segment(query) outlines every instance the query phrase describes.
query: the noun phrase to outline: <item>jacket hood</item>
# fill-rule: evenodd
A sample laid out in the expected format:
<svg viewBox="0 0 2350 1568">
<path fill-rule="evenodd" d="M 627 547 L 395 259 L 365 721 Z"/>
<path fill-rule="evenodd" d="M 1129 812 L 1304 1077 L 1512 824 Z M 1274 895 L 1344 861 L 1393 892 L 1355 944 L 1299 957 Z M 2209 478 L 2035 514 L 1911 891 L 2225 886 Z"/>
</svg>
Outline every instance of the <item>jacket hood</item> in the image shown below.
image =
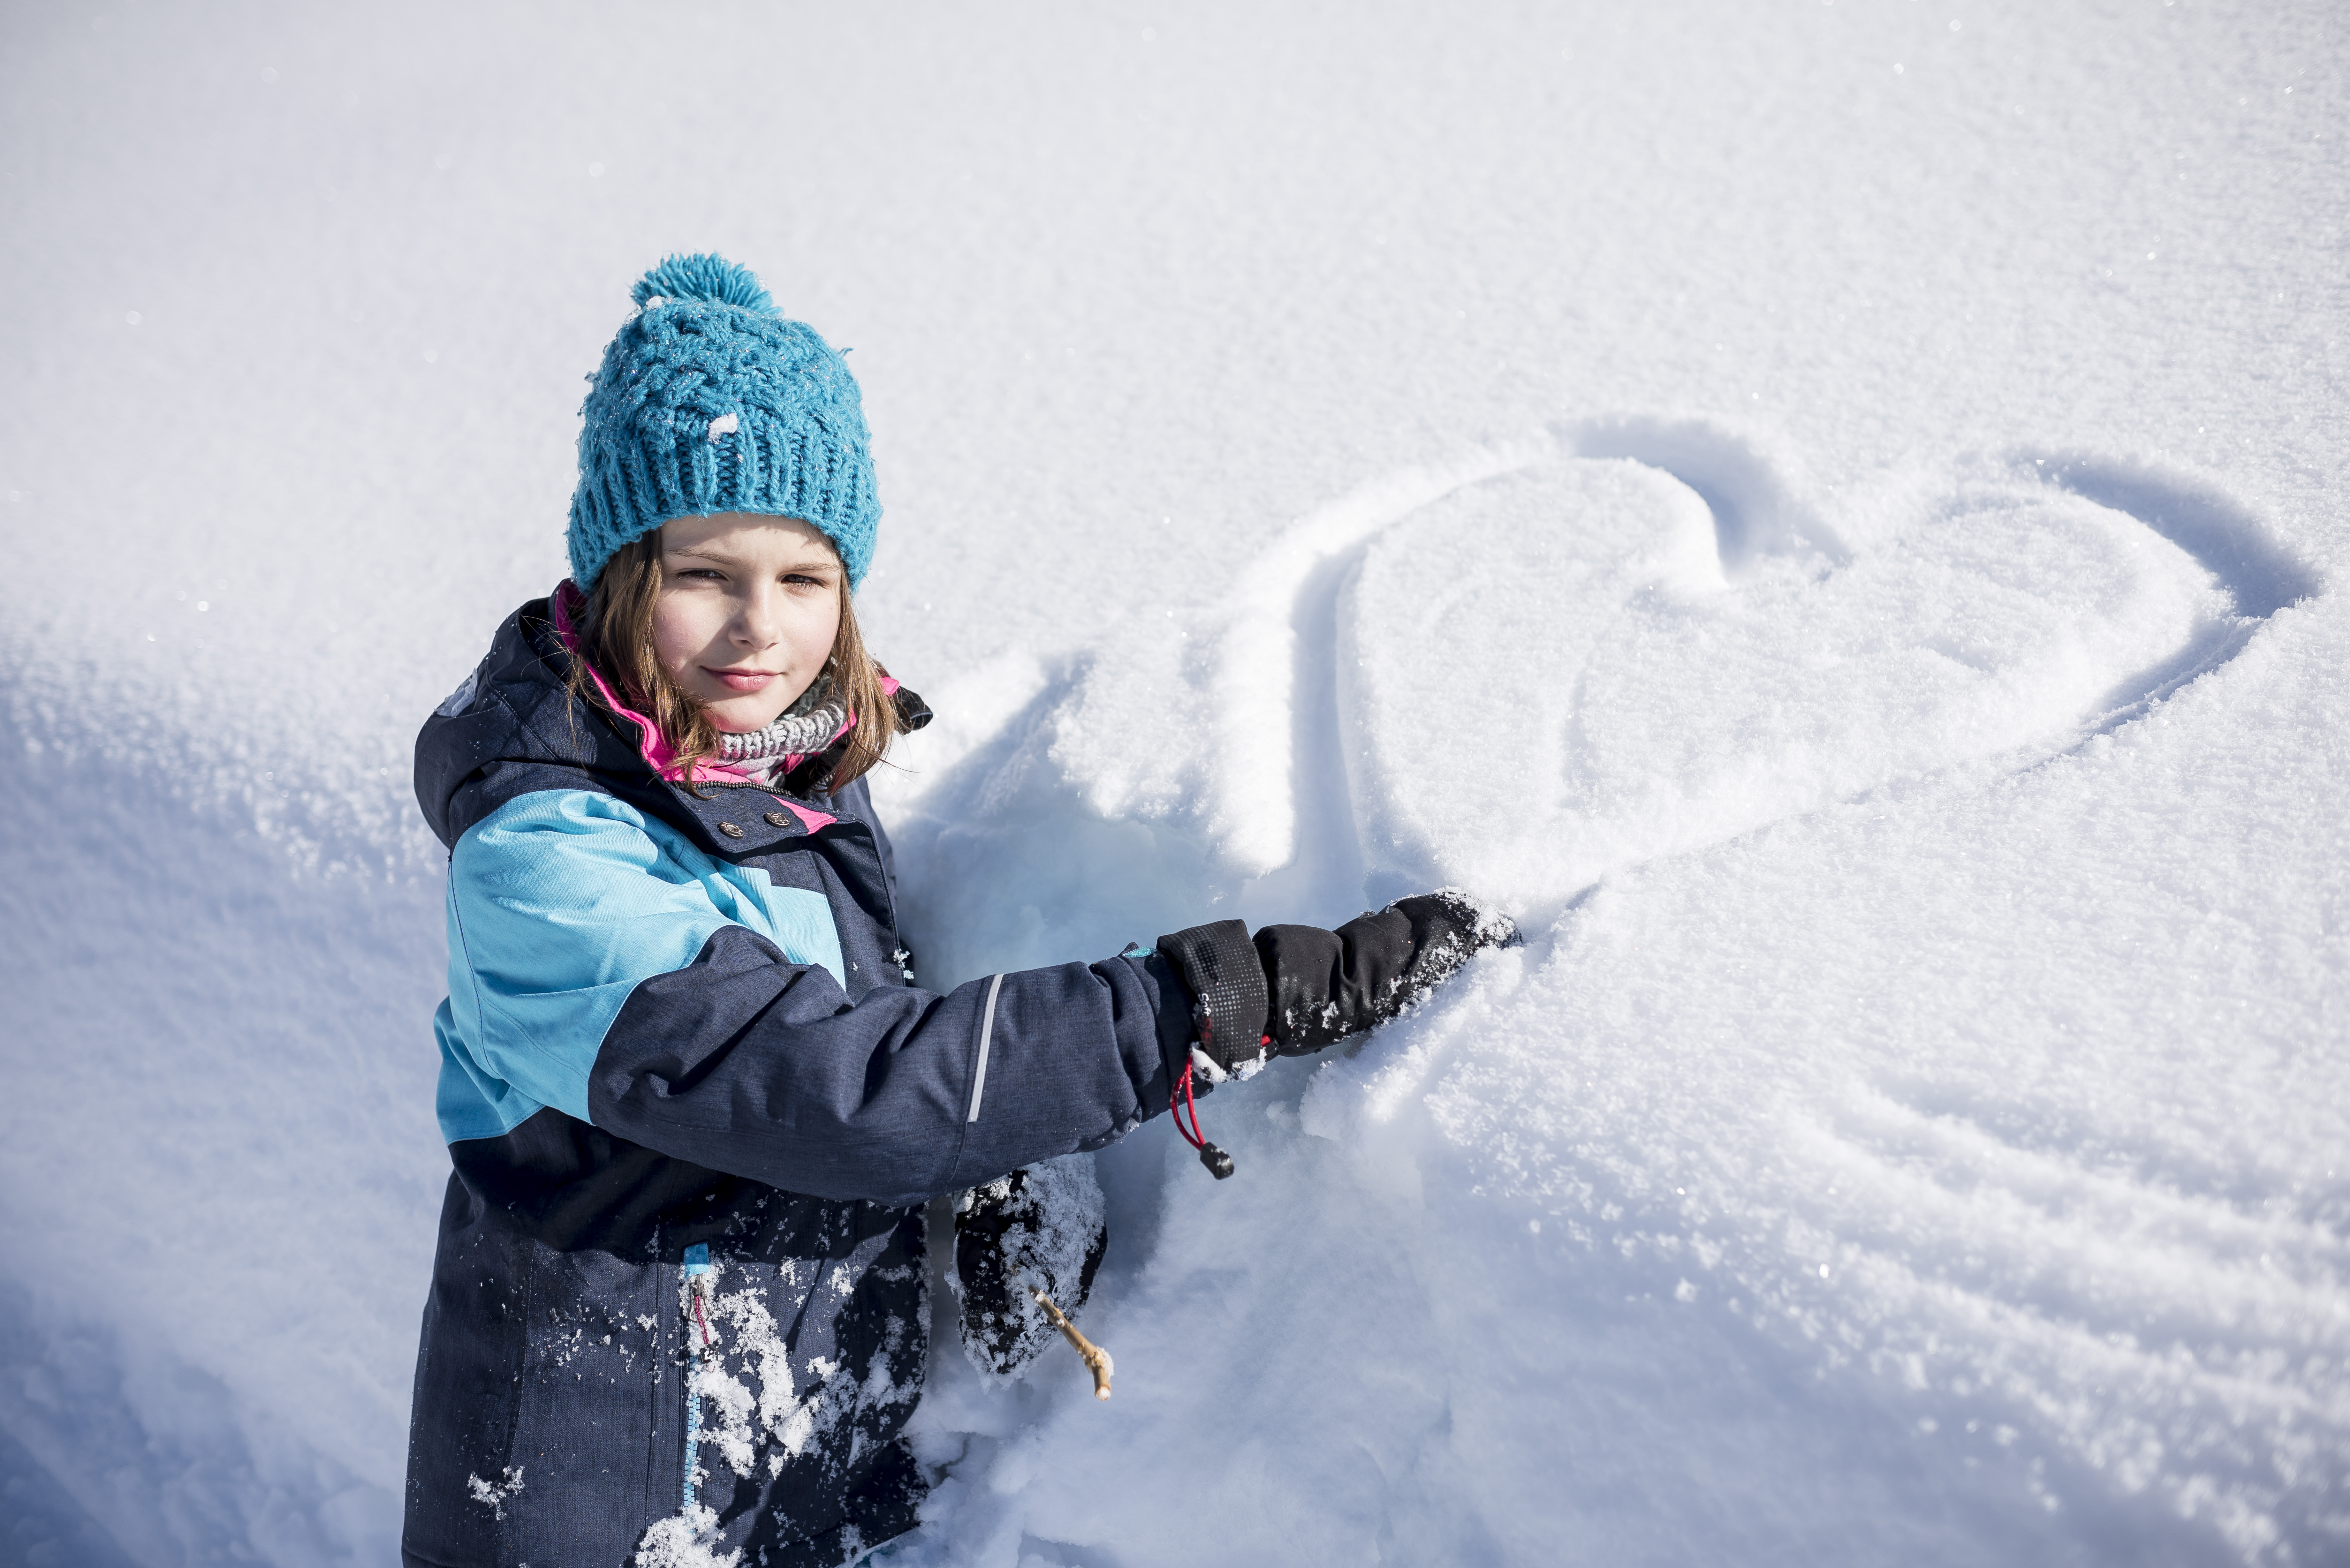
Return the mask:
<svg viewBox="0 0 2350 1568">
<path fill-rule="evenodd" d="M 470 824 L 457 801 L 463 785 L 482 770 L 499 763 L 542 765 L 608 775 L 613 781 L 652 782 L 654 771 L 634 742 L 619 733 L 608 717 L 574 696 L 568 684 L 573 658 L 556 631 L 549 598 L 542 597 L 525 603 L 498 627 L 487 653 L 465 680 L 425 720 L 416 741 L 414 777 L 417 798 L 424 817 L 444 846 L 452 846 Z"/>
</svg>

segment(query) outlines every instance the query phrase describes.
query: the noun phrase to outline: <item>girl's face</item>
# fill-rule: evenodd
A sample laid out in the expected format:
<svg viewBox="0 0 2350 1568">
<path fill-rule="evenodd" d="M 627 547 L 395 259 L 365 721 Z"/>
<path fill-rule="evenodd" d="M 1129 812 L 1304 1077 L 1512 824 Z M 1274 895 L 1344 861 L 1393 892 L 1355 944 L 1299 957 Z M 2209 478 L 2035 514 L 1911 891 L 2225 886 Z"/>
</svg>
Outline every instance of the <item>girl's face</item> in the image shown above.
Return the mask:
<svg viewBox="0 0 2350 1568">
<path fill-rule="evenodd" d="M 702 705 L 716 729 L 727 732 L 752 732 L 770 723 L 813 683 L 831 656 L 838 627 L 844 568 L 831 543 L 814 527 L 799 520 L 743 514 L 677 518 L 662 525 L 660 538 L 661 585 L 652 615 L 655 658 L 675 684 Z"/>
</svg>

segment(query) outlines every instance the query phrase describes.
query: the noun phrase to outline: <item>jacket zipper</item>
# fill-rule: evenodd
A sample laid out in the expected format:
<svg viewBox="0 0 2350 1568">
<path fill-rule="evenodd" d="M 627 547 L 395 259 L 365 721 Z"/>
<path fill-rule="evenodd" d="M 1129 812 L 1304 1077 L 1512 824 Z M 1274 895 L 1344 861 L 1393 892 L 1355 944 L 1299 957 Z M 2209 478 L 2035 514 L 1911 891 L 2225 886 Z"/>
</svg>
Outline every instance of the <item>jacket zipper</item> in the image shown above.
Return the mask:
<svg viewBox="0 0 2350 1568">
<path fill-rule="evenodd" d="M 690 1514 L 698 1503 L 697 1478 L 701 1420 L 700 1403 L 694 1384 L 712 1334 L 708 1323 L 707 1298 L 714 1280 L 708 1244 L 699 1243 L 690 1246 L 684 1253 L 683 1278 L 686 1309 L 682 1324 L 689 1350 L 684 1386 L 684 1452 L 682 1480 L 682 1511 Z"/>
</svg>

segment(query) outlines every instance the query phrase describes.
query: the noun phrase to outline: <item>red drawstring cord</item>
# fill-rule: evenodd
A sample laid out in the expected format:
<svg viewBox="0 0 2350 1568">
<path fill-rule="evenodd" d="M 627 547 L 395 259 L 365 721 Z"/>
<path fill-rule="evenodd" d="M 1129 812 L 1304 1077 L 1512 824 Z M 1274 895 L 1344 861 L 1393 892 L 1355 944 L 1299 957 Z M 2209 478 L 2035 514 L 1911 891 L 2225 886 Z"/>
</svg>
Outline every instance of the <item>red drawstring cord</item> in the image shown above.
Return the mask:
<svg viewBox="0 0 2350 1568">
<path fill-rule="evenodd" d="M 699 1288 L 689 1288 L 696 1321 L 702 1330 L 705 1347 L 712 1342 L 712 1336 L 703 1314 L 702 1293 Z"/>
<path fill-rule="evenodd" d="M 1202 1163 L 1220 1179 L 1232 1176 L 1234 1167 L 1229 1155 L 1206 1140 L 1199 1118 L 1192 1086 L 1192 1067 L 1187 1056 L 1181 1073 L 1170 1093 L 1170 1115 L 1180 1135 L 1200 1153 Z M 1260 1047 L 1269 1046 L 1273 1042 L 1268 1034 L 1260 1038 Z M 1191 1125 L 1187 1127 L 1183 1117 L 1188 1110 Z"/>
<path fill-rule="evenodd" d="M 1195 1148 L 1204 1147 L 1204 1140 L 1200 1132 L 1195 1101 L 1192 1095 L 1191 1064 L 1187 1060 L 1175 1088 L 1170 1093 L 1170 1114 L 1180 1135 Z M 1189 1109 L 1192 1124 L 1188 1128 L 1184 1122 L 1184 1112 Z"/>
</svg>

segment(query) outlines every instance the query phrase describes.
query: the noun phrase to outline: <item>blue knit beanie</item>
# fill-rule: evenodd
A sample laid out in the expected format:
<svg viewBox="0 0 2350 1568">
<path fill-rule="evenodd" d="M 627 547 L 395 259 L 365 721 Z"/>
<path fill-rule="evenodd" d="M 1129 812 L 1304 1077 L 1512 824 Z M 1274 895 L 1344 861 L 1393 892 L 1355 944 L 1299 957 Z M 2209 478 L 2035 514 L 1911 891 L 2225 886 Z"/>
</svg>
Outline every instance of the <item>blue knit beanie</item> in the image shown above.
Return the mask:
<svg viewBox="0 0 2350 1568">
<path fill-rule="evenodd" d="M 797 518 L 814 525 L 834 542 L 854 588 L 869 566 L 880 514 L 858 389 L 843 358 L 807 325 L 784 318 L 753 273 L 712 254 L 669 257 L 635 285 L 631 297 L 640 308 L 609 344 L 583 408 L 578 480 L 567 536 L 574 581 L 588 590 L 617 550 L 673 517 L 734 512 Z"/>
</svg>

